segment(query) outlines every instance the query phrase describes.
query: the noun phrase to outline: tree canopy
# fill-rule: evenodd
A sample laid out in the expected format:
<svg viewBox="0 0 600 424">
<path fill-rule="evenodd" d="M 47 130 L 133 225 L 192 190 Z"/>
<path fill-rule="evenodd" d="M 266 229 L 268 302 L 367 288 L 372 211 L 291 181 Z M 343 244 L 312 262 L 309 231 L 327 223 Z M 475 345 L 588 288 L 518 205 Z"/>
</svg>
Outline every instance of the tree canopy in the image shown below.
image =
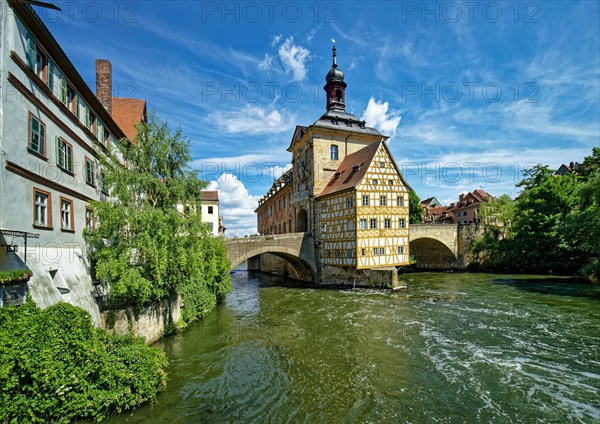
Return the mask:
<svg viewBox="0 0 600 424">
<path fill-rule="evenodd" d="M 418 224 L 422 222 L 423 215 L 424 211 L 420 204 L 420 198 L 414 190 L 409 191 L 409 222 L 413 224 Z"/>
<path fill-rule="evenodd" d="M 100 156 L 103 172 L 103 185 L 110 194 L 109 201 L 92 203 L 98 223 L 95 229 L 85 233 L 91 248 L 95 276 L 109 287 L 110 297 L 108 304 L 113 307 L 126 305 L 141 306 L 180 293 L 184 300 L 184 319 L 189 320 L 206 312 L 230 290 L 229 266 L 223 240 L 209 235 L 209 227 L 201 221 L 200 192 L 206 185 L 188 165 L 191 160 L 188 141 L 179 129 L 174 132 L 152 112 L 148 122 L 137 125 L 138 135 L 133 143 L 121 139 L 117 150 Z"/>
<path fill-rule="evenodd" d="M 487 264 L 499 267 L 532 271 L 571 273 L 579 272 L 585 275 L 600 276 L 600 148 L 594 148 L 591 156 L 585 158 L 584 163 L 564 175 L 554 175 L 550 168 L 539 164 L 525 171 L 523 180 L 516 185 L 523 189 L 514 201 L 507 194 L 482 207 L 482 214 L 489 225 L 484 236 L 474 244 L 474 252 L 479 259 L 487 258 Z"/>
</svg>

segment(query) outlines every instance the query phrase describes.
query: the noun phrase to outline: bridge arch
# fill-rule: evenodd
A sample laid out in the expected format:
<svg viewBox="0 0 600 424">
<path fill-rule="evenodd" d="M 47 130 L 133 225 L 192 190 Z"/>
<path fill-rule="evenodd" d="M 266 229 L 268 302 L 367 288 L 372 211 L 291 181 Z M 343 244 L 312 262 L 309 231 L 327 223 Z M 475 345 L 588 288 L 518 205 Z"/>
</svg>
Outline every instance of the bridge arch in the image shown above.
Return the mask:
<svg viewBox="0 0 600 424">
<path fill-rule="evenodd" d="M 427 237 L 421 237 L 410 240 L 410 250 L 416 260 L 416 264 L 417 268 L 426 269 L 450 269 L 456 267 L 458 258 L 447 244 L 435 238 Z"/>
<path fill-rule="evenodd" d="M 318 278 L 316 263 L 314 257 L 314 244 L 310 235 L 305 233 L 292 233 L 280 235 L 235 239 L 227 239 L 225 243 L 228 249 L 228 257 L 233 268 L 246 261 L 256 258 L 258 267 L 254 269 L 268 269 L 269 255 L 273 255 L 284 260 L 291 267 L 285 270 L 285 274 L 293 278 L 317 282 Z M 265 260 L 268 263 L 260 263 Z"/>
</svg>

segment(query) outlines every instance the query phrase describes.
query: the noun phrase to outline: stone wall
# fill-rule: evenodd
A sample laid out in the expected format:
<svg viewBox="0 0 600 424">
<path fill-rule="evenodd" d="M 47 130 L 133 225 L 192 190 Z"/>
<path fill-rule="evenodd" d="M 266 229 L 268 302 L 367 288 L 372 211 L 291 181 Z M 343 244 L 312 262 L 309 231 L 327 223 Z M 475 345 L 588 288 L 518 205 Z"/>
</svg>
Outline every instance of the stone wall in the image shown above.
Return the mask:
<svg viewBox="0 0 600 424">
<path fill-rule="evenodd" d="M 321 269 L 321 284 L 326 285 L 336 285 L 352 287 L 390 288 L 398 284 L 397 271 L 396 267 L 384 267 L 360 270 L 356 270 L 351 267 L 329 266 L 323 266 Z"/>
<path fill-rule="evenodd" d="M 107 311 L 101 313 L 101 326 L 111 333 L 122 335 L 129 334 L 135 336 L 143 337 L 147 344 L 151 344 L 160 339 L 167 332 L 171 331 L 181 318 L 181 298 L 177 296 L 173 296 L 170 300 L 166 300 L 144 308 L 138 314 L 131 308 L 123 310 Z"/>
</svg>

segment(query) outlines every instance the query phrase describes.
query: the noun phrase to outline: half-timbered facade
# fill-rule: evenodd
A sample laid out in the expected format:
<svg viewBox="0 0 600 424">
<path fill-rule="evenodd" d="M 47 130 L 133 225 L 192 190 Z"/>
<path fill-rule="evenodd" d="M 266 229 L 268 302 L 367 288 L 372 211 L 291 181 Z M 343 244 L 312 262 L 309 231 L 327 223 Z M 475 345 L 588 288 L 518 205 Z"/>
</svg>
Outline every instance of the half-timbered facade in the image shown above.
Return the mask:
<svg viewBox="0 0 600 424">
<path fill-rule="evenodd" d="M 320 237 L 322 241 L 322 264 L 328 265 L 350 266 L 359 269 L 398 266 L 408 264 L 408 227 L 409 223 L 408 198 L 409 187 L 404 180 L 385 143 L 381 141 L 372 144 L 351 155 L 347 156 L 318 196 L 319 207 Z"/>
</svg>

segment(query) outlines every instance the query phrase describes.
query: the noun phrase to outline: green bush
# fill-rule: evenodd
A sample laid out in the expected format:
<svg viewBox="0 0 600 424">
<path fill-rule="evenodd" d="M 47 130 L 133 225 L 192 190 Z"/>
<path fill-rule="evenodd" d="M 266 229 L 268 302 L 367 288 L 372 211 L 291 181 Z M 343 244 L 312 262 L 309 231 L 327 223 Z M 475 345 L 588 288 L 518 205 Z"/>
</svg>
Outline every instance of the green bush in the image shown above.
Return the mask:
<svg viewBox="0 0 600 424">
<path fill-rule="evenodd" d="M 76 418 L 87 418 L 100 421 L 110 415 L 136 406 L 154 397 L 166 384 L 166 358 L 163 352 L 145 345 L 142 339 L 125 336 L 111 336 L 105 330 L 94 328 L 90 316 L 85 310 L 61 302 L 42 311 L 29 300 L 26 305 L 19 307 L 12 306 L 0 309 L 0 422 L 48 422 L 67 423 Z"/>
</svg>

